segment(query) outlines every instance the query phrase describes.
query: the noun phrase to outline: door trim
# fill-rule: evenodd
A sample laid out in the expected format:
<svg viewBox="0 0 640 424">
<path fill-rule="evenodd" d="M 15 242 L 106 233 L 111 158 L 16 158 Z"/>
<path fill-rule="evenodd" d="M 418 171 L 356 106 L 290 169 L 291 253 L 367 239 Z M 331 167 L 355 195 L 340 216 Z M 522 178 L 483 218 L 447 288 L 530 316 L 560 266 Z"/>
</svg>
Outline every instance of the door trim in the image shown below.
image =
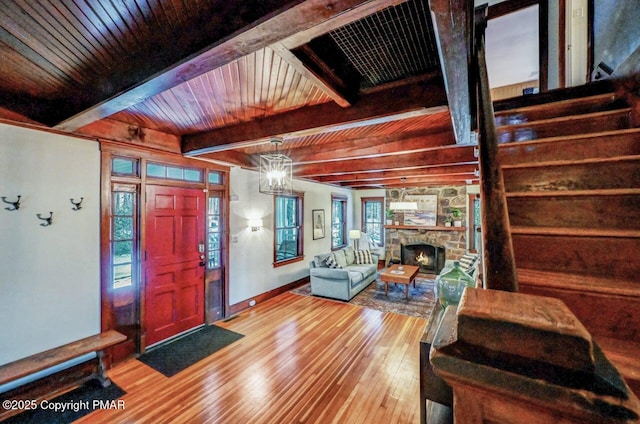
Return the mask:
<svg viewBox="0 0 640 424">
<path fill-rule="evenodd" d="M 221 184 L 215 184 L 209 183 L 207 178 L 201 183 L 187 183 L 169 180 L 148 179 L 156 185 L 205 189 L 215 188 L 224 191 L 224 206 L 227 217 L 229 212 L 229 190 L 230 168 L 219 164 L 208 163 L 171 153 L 159 151 L 143 147 L 136 147 L 108 140 L 100 139 L 101 159 L 101 181 L 100 190 L 101 212 L 101 238 L 100 242 L 101 258 L 101 304 L 100 308 L 101 320 L 101 331 L 114 330 L 116 325 L 113 315 L 113 291 L 111 287 L 110 254 L 110 221 L 111 199 L 111 184 L 116 183 L 138 184 L 139 190 L 139 206 L 138 225 L 139 232 L 138 255 L 140 259 L 138 290 L 138 308 L 139 314 L 143 313 L 145 307 L 143 294 L 146 287 L 143 265 L 142 255 L 146 248 L 144 238 L 146 227 L 145 213 L 140 210 L 146 201 L 146 161 L 159 162 L 170 165 L 187 166 L 202 169 L 207 176 L 209 172 L 217 172 L 222 175 Z M 111 159 L 116 156 L 135 160 L 138 164 L 138 174 L 125 176 L 111 173 Z M 144 353 L 145 349 L 144 328 L 143 324 L 139 318 L 138 325 L 138 351 L 130 353 L 134 355 Z M 225 290 L 224 307 L 225 318 L 229 313 L 229 282 L 228 267 L 225 267 Z M 111 367 L 112 361 L 111 347 L 105 351 L 104 361 L 107 367 Z M 227 219 L 225 226 L 227 247 L 229 245 L 229 224 Z M 223 261 L 227 264 L 229 260 L 227 248 Z"/>
</svg>

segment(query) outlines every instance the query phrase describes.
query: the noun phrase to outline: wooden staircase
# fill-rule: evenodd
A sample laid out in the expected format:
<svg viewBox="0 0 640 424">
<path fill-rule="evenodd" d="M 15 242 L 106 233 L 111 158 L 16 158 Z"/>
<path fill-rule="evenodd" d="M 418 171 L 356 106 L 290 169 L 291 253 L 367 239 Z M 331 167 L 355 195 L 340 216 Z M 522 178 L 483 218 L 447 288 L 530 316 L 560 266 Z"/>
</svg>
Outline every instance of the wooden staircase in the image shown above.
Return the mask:
<svg viewBox="0 0 640 424">
<path fill-rule="evenodd" d="M 636 394 L 640 394 L 640 128 L 634 128 L 634 110 L 611 82 L 605 81 L 597 84 L 498 102 L 494 104 L 499 145 L 499 157 L 503 172 L 519 287 L 520 292 L 560 298 L 584 324 L 624 376 Z"/>
</svg>

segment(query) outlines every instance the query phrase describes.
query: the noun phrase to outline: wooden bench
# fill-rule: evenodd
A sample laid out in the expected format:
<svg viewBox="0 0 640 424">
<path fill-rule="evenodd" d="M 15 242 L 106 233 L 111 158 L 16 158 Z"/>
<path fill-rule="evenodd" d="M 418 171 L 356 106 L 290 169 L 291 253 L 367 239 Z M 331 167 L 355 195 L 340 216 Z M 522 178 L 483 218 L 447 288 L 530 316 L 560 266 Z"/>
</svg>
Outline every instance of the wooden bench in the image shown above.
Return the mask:
<svg viewBox="0 0 640 424">
<path fill-rule="evenodd" d="M 114 330 L 111 330 L 92 336 L 67 344 L 0 366 L 0 386 L 76 358 L 89 353 L 96 352 L 98 360 L 98 370 L 96 377 L 105 388 L 109 385 L 110 381 L 106 375 L 106 370 L 103 361 L 104 349 L 126 340 L 126 336 Z"/>
</svg>

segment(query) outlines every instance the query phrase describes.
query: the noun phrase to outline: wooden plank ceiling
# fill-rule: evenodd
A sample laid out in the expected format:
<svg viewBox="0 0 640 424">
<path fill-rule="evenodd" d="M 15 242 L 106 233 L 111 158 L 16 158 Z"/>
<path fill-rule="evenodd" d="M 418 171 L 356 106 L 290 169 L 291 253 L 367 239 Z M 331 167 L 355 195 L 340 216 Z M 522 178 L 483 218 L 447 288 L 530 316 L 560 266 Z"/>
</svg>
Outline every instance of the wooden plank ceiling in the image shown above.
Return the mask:
<svg viewBox="0 0 640 424">
<path fill-rule="evenodd" d="M 294 176 L 331 184 L 360 188 L 453 184 L 477 181 L 473 146 L 455 144 L 441 72 L 438 52 L 427 0 L 247 0 L 240 2 L 221 0 L 32 0 L 3 2 L 0 12 L 0 118 L 36 123 L 63 131 L 105 136 L 98 128 L 124 127 L 124 133 L 142 134 L 145 130 L 177 140 L 183 154 L 254 169 L 261 153 L 273 150 L 268 140 L 276 136 L 284 139 L 283 149 L 294 161 Z"/>
</svg>

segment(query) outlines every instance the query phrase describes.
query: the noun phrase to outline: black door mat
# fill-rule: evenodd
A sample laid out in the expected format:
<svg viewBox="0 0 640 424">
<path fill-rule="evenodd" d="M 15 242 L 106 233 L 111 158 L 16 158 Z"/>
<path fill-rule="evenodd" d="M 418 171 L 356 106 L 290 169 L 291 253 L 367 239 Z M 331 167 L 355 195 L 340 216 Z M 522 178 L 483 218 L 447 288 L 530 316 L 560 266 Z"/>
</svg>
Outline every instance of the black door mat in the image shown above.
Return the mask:
<svg viewBox="0 0 640 424">
<path fill-rule="evenodd" d="M 138 360 L 150 366 L 169 378 L 204 358 L 242 338 L 244 335 L 214 325 L 210 325 L 169 343 L 158 347 L 140 356 Z"/>
</svg>

